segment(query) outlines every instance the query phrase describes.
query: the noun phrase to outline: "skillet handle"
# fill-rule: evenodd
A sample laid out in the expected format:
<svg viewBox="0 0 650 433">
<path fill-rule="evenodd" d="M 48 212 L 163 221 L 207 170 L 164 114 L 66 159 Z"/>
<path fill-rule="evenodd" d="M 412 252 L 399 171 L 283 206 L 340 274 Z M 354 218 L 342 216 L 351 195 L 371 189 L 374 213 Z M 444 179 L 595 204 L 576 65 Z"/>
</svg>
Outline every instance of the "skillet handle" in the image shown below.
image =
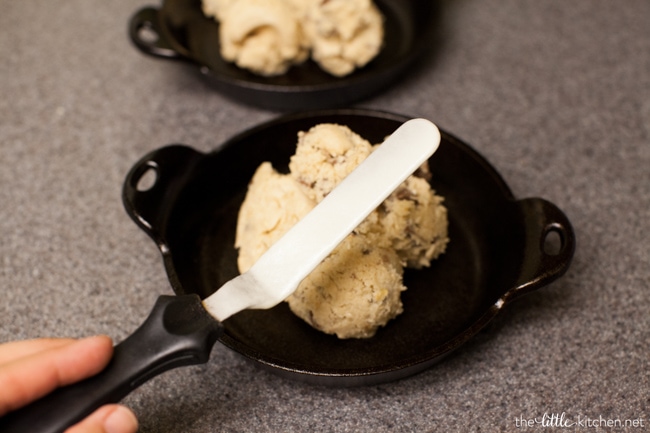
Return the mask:
<svg viewBox="0 0 650 433">
<path fill-rule="evenodd" d="M 505 297 L 509 300 L 530 292 L 551 282 L 563 275 L 570 265 L 576 246 L 576 240 L 572 225 L 566 215 L 554 204 L 542 198 L 528 198 L 517 201 L 518 209 L 523 222 L 525 239 L 524 256 L 524 261 L 521 272 L 515 286 Z"/>
<path fill-rule="evenodd" d="M 131 18 L 129 22 L 128 32 L 131 40 L 137 48 L 144 53 L 152 56 L 169 59 L 184 59 L 184 56 L 175 50 L 170 43 L 166 40 L 161 31 L 159 19 L 159 9 L 152 7 L 144 7 L 136 12 Z"/>
<path fill-rule="evenodd" d="M 204 363 L 208 361 L 212 347 L 223 331 L 223 326 L 204 309 L 197 294 L 177 296 L 160 296 L 146 321 L 130 336 L 116 346 L 112 360 L 106 368 L 97 375 L 78 383 L 57 390 L 43 398 L 0 419 L 0 430 L 4 433 L 61 433 L 87 416 L 104 404 L 117 402 L 146 381 L 168 370 L 182 366 Z"/>
<path fill-rule="evenodd" d="M 161 249 L 166 243 L 162 230 L 178 193 L 191 173 L 193 166 L 205 155 L 185 145 L 170 145 L 151 152 L 142 158 L 131 168 L 126 177 L 123 185 L 122 198 L 125 210 L 141 229 L 147 233 L 157 244 Z M 143 184 L 149 174 L 153 175 L 152 184 Z"/>
</svg>

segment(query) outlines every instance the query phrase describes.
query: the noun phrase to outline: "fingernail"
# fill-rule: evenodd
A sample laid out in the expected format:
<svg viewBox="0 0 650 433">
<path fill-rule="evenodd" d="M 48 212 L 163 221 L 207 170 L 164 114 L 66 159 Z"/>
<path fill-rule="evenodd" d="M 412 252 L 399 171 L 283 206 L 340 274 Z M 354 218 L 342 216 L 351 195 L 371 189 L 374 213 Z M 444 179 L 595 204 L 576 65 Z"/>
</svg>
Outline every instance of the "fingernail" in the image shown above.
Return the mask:
<svg viewBox="0 0 650 433">
<path fill-rule="evenodd" d="M 138 428 L 138 422 L 133 412 L 125 407 L 119 406 L 104 420 L 104 427 L 105 433 L 136 433 Z"/>
</svg>

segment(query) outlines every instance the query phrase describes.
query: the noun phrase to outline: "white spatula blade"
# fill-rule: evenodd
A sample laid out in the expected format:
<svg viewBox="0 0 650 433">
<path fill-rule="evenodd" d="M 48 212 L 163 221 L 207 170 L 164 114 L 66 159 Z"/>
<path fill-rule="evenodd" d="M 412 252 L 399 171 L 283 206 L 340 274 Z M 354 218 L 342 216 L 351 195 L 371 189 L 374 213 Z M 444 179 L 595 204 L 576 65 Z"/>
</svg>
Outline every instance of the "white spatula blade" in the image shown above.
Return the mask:
<svg viewBox="0 0 650 433">
<path fill-rule="evenodd" d="M 269 248 L 248 271 L 229 281 L 202 303 L 210 314 L 221 321 L 242 310 L 249 308 L 272 308 L 293 293 L 303 279 L 350 233 L 404 181 L 424 163 L 438 148 L 441 134 L 435 125 L 424 119 L 413 119 L 403 124 L 382 144 L 373 152 L 310 212 Z"/>
</svg>

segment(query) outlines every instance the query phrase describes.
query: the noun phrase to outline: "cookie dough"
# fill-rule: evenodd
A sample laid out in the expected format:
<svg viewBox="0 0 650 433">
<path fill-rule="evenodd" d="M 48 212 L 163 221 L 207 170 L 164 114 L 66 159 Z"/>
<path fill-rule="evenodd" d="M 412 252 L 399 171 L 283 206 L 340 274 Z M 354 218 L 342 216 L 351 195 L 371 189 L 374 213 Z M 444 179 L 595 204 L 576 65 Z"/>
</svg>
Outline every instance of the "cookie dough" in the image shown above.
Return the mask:
<svg viewBox="0 0 650 433">
<path fill-rule="evenodd" d="M 303 190 L 309 197 L 318 202 L 322 200 L 339 182 L 359 165 L 373 151 L 370 143 L 352 131 L 348 127 L 334 124 L 321 124 L 314 127 L 308 132 L 299 132 L 297 145 L 295 154 L 291 157 L 289 167 L 291 176 L 302 186 Z"/>
<path fill-rule="evenodd" d="M 202 0 L 203 13 L 219 22 L 220 53 L 224 59 L 259 75 L 270 76 L 283 74 L 293 65 L 301 63 L 310 56 L 325 71 L 336 76 L 344 76 L 365 65 L 379 53 L 384 39 L 383 18 L 379 10 L 371 0 Z"/>
<path fill-rule="evenodd" d="M 225 11 L 233 4 L 238 0 L 202 0 L 202 8 L 203 12 L 207 17 L 211 17 L 219 21 L 223 20 L 225 16 Z"/>
<path fill-rule="evenodd" d="M 294 313 L 315 328 L 342 338 L 368 338 L 404 310 L 399 296 L 405 288 L 402 280 L 404 267 L 419 268 L 429 266 L 430 262 L 445 251 L 448 241 L 447 213 L 442 197 L 436 196 L 428 181 L 428 165 L 425 164 L 401 185 L 348 236 L 299 286 L 297 290 L 286 300 Z M 289 164 L 290 173 L 280 174 L 267 162 L 260 165 L 250 183 L 246 197 L 240 209 L 235 244 L 239 251 L 238 264 L 240 272 L 247 271 L 267 249 L 320 201 L 376 147 L 345 126 L 333 124 L 319 124 L 305 132 L 299 132 L 296 151 Z"/>
<path fill-rule="evenodd" d="M 305 23 L 305 31 L 311 43 L 312 59 L 318 63 L 322 69 L 336 76 L 344 76 L 349 74 L 357 68 L 364 66 L 378 54 L 381 48 L 384 35 L 383 18 L 379 10 L 371 0 L 326 0 L 313 2 L 308 10 Z"/>
<path fill-rule="evenodd" d="M 443 198 L 433 193 L 427 180 L 416 176 L 411 176 L 380 206 L 382 231 L 390 241 L 391 247 L 395 250 L 406 267 L 418 269 L 429 266 L 432 259 L 438 258 L 446 249 L 448 241 L 448 228 L 447 211 L 443 204 Z"/>
<path fill-rule="evenodd" d="M 403 311 L 400 295 L 406 288 L 403 284 L 403 269 L 400 259 L 394 250 L 373 245 L 362 236 L 354 234 L 346 238 L 300 285 L 298 289 L 287 300 L 290 308 L 293 312 L 315 328 L 327 333 L 335 334 L 340 338 L 365 338 L 372 337 L 380 326 L 384 325 Z"/>
<path fill-rule="evenodd" d="M 222 57 L 226 60 L 260 75 L 271 76 L 285 73 L 292 65 L 300 63 L 308 58 L 308 48 L 305 42 L 302 28 L 296 19 L 292 7 L 284 0 L 232 0 L 228 3 L 219 3 L 215 6 L 209 6 L 208 11 L 214 11 L 214 16 L 219 16 L 221 24 L 219 28 L 220 48 Z"/>
<path fill-rule="evenodd" d="M 257 169 L 249 185 L 246 198 L 241 207 L 239 212 L 235 246 L 239 249 L 238 258 L 238 267 L 242 273 L 251 267 L 260 256 L 278 239 L 315 206 L 315 202 L 304 195 L 299 186 L 289 177 L 276 172 L 269 162 L 264 162 Z"/>
</svg>

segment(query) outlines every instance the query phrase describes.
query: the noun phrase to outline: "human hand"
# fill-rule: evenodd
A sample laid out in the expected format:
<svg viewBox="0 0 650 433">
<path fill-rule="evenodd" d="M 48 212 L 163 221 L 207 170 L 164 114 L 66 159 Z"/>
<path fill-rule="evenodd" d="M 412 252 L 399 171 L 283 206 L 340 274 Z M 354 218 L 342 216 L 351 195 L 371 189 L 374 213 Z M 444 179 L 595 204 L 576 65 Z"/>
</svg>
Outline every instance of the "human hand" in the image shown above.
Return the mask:
<svg viewBox="0 0 650 433">
<path fill-rule="evenodd" d="M 106 336 L 97 336 L 78 340 L 70 339 L 40 339 L 11 342 L 0 345 L 0 410 L 0 417 L 46 395 L 57 388 L 74 383 L 99 373 L 108 364 L 113 352 L 112 340 Z M 65 433 L 135 433 L 138 428 L 138 422 L 134 414 L 126 407 L 114 403 L 100 408 L 79 423 L 69 428 Z"/>
</svg>

